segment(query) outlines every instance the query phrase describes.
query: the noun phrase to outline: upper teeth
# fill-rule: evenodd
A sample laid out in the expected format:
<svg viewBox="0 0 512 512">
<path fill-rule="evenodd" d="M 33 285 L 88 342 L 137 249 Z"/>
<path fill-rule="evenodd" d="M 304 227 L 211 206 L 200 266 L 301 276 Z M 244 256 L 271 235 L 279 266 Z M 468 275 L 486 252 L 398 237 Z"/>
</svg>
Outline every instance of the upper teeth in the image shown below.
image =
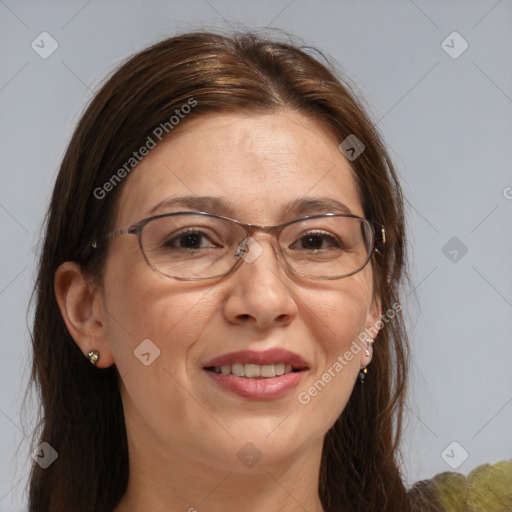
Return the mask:
<svg viewBox="0 0 512 512">
<path fill-rule="evenodd" d="M 249 364 L 236 363 L 229 365 L 223 365 L 219 367 L 215 367 L 214 370 L 217 373 L 228 374 L 232 374 L 239 377 L 255 378 L 259 377 L 268 378 L 279 376 L 292 371 L 292 366 L 288 364 L 282 363 L 261 365 L 255 364 Z"/>
</svg>

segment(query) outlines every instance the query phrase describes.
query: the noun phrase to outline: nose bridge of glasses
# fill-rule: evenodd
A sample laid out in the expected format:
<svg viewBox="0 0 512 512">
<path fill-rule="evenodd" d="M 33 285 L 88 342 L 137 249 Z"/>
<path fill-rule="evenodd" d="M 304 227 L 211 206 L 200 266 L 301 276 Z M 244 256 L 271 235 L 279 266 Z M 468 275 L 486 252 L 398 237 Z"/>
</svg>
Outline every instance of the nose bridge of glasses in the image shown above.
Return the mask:
<svg viewBox="0 0 512 512">
<path fill-rule="evenodd" d="M 244 258 L 245 262 L 252 263 L 265 251 L 265 245 L 272 247 L 275 256 L 278 261 L 282 261 L 278 240 L 281 226 L 269 226 L 250 224 L 236 223 L 245 230 L 245 237 L 238 245 L 235 252 L 235 256 Z"/>
</svg>

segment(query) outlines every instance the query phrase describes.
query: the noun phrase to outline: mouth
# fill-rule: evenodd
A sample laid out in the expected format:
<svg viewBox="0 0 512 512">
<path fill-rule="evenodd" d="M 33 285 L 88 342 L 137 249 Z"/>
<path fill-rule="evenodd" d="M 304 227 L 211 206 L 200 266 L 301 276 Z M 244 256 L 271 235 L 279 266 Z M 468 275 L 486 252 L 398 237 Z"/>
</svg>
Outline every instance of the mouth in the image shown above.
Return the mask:
<svg viewBox="0 0 512 512">
<path fill-rule="evenodd" d="M 203 370 L 217 384 L 219 389 L 246 399 L 257 400 L 268 400 L 282 397 L 298 386 L 303 377 L 309 369 L 304 359 L 300 356 L 287 350 L 277 348 L 264 351 L 242 351 L 230 353 L 210 360 L 203 366 Z"/>
</svg>

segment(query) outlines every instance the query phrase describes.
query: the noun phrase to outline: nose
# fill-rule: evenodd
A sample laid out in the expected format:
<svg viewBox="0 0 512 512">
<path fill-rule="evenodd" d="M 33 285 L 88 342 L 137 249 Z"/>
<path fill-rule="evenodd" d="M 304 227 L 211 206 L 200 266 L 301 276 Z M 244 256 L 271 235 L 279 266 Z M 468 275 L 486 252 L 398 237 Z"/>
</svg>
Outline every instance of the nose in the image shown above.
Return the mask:
<svg viewBox="0 0 512 512">
<path fill-rule="evenodd" d="M 277 325 L 281 326 L 290 323 L 297 314 L 298 308 L 294 298 L 293 286 L 278 258 L 275 250 L 270 241 L 257 241 L 253 238 L 249 238 L 241 248 L 242 260 L 237 269 L 227 277 L 230 286 L 229 296 L 224 305 L 224 314 L 231 323 L 238 324 L 250 324 L 261 329 L 265 329 Z"/>
</svg>

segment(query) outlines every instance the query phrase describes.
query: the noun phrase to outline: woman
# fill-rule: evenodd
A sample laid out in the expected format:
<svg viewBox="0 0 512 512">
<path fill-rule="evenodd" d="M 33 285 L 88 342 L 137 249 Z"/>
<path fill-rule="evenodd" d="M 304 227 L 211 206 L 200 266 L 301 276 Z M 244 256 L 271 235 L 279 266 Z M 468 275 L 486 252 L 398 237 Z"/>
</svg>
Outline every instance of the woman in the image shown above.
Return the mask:
<svg viewBox="0 0 512 512">
<path fill-rule="evenodd" d="M 422 510 L 440 510 L 434 493 L 406 493 L 397 461 L 405 390 L 408 347 L 398 290 L 405 273 L 405 234 L 401 191 L 391 162 L 374 127 L 342 79 L 304 51 L 292 45 L 262 40 L 251 34 L 231 38 L 211 33 L 192 33 L 167 39 L 132 57 L 103 85 L 82 117 L 65 154 L 50 205 L 36 291 L 33 377 L 39 386 L 43 405 L 41 427 L 34 440 L 42 460 L 34 462 L 30 483 L 30 510 L 110 512 L 196 510 L 400 511 L 422 501 Z"/>
</svg>

